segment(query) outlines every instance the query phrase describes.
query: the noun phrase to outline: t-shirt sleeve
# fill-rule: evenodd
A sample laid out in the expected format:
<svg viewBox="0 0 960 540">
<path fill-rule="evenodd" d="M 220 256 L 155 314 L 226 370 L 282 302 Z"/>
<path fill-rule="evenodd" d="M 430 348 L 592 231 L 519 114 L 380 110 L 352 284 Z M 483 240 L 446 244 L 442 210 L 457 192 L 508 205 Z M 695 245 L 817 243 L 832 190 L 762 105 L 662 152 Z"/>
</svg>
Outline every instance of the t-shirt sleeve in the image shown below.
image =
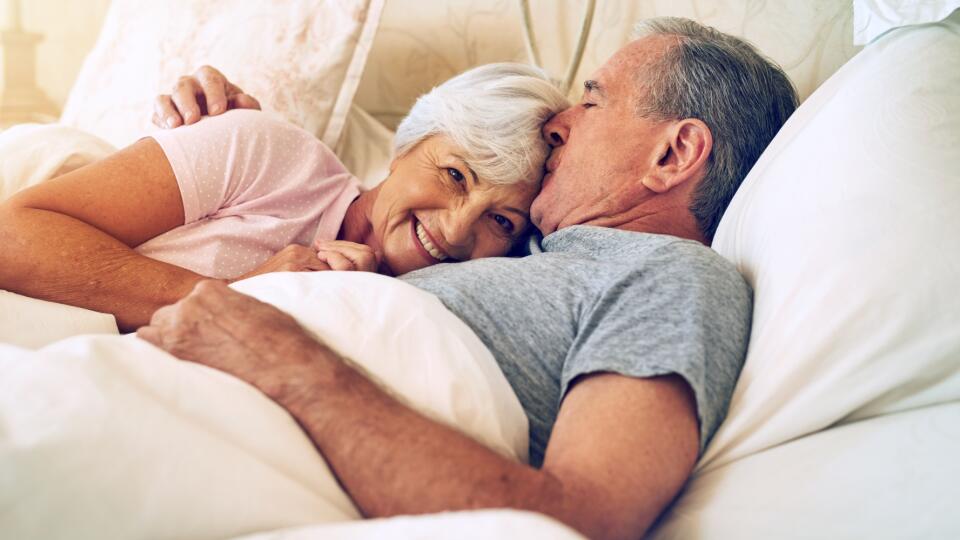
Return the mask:
<svg viewBox="0 0 960 540">
<path fill-rule="evenodd" d="M 581 329 L 565 361 L 562 376 L 562 391 L 564 396 L 572 381 L 582 374 L 609 372 L 640 378 L 677 374 L 687 382 L 695 395 L 700 429 L 700 447 L 701 453 L 723 418 L 745 356 L 750 327 L 752 300 L 749 287 L 733 266 L 711 251 L 682 241 L 662 246 L 649 257 L 641 267 L 624 271 L 590 306 L 583 306 Z"/>
<path fill-rule="evenodd" d="M 321 177 L 345 173 L 345 169 L 327 147 L 309 133 L 289 123 L 259 111 L 236 110 L 212 117 L 208 117 L 193 125 L 157 132 L 151 135 L 166 155 L 180 188 L 186 224 L 225 212 L 240 213 L 261 213 L 275 210 L 260 204 L 266 199 L 283 199 L 284 191 L 301 189 L 288 179 L 308 176 Z"/>
</svg>

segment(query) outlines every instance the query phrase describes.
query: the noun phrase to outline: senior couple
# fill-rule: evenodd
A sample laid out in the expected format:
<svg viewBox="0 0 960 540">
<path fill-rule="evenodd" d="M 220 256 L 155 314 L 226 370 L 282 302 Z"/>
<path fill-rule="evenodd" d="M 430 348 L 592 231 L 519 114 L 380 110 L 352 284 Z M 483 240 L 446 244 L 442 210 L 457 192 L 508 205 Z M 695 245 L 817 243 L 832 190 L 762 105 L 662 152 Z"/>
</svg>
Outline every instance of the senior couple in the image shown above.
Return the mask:
<svg viewBox="0 0 960 540">
<path fill-rule="evenodd" d="M 0 207 L 0 236 L 5 246 L 0 273 L 0 288 L 115 313 L 121 326 L 179 357 L 228 372 L 256 386 L 295 417 L 364 514 L 371 517 L 479 508 L 517 508 L 550 515 L 593 538 L 634 538 L 642 535 L 679 491 L 724 414 L 745 354 L 751 315 L 751 291 L 732 266 L 706 247 L 740 182 L 798 103 L 786 74 L 745 42 L 687 20 L 665 18 L 641 22 L 634 40 L 615 53 L 584 85 L 583 100 L 572 107 L 534 70 L 515 65 L 494 65 L 467 72 L 423 96 L 400 127 L 389 178 L 366 193 L 327 149 L 302 131 L 249 111 L 223 111 L 259 105 L 210 67 L 182 80 L 173 96 L 160 96 L 154 121 L 178 128 L 144 139 L 104 160 L 22 193 Z M 530 465 L 512 461 L 400 404 L 279 310 L 228 289 L 225 283 L 265 271 L 380 270 L 434 294 L 478 335 L 495 357 L 530 419 Z M 501 257 L 523 240 L 530 223 L 540 230 L 517 257 Z M 211 116 L 201 121 L 200 102 Z"/>
</svg>

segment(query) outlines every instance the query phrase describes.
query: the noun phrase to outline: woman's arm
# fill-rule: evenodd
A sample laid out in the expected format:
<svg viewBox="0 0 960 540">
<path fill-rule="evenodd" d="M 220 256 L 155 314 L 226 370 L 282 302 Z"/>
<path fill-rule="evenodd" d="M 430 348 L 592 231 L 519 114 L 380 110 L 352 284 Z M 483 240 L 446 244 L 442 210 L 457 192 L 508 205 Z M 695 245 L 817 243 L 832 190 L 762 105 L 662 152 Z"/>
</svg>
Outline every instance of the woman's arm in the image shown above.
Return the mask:
<svg viewBox="0 0 960 540">
<path fill-rule="evenodd" d="M 0 288 L 29 296 L 114 314 L 121 330 L 129 331 L 148 323 L 154 310 L 183 298 L 204 277 L 184 269 L 139 255 L 131 249 L 154 237 L 184 224 L 184 211 L 179 188 L 172 169 L 159 145 L 153 139 L 143 139 L 105 159 L 19 193 L 0 204 Z"/>
</svg>

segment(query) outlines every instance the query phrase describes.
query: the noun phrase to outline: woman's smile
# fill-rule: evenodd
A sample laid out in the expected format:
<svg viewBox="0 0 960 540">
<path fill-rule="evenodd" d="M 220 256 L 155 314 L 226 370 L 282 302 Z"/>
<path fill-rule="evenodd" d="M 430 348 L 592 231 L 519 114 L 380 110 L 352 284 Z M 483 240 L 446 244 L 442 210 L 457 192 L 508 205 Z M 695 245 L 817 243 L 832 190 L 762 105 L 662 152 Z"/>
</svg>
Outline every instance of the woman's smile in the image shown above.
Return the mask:
<svg viewBox="0 0 960 540">
<path fill-rule="evenodd" d="M 433 264 L 451 259 L 452 257 L 444 251 L 427 229 L 416 217 L 411 217 L 411 231 L 413 238 L 413 245 L 424 259 L 430 264 Z"/>
</svg>

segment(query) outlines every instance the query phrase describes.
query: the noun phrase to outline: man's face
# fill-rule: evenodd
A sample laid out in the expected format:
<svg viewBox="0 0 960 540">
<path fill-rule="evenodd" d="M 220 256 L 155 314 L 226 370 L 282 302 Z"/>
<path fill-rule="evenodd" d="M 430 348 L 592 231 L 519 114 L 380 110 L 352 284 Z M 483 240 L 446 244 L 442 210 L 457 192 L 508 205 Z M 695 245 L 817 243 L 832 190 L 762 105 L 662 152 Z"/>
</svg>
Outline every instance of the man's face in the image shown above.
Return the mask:
<svg viewBox="0 0 960 540">
<path fill-rule="evenodd" d="M 554 116 L 543 128 L 544 137 L 554 148 L 547 162 L 547 172 L 542 184 L 542 190 L 531 206 L 531 220 L 546 235 L 569 225 L 586 224 L 615 227 L 624 216 L 632 213 L 653 195 L 640 181 L 657 161 L 665 123 L 639 117 L 637 113 L 638 95 L 636 80 L 671 45 L 664 39 L 655 37 L 638 40 L 620 49 L 586 82 L 581 102 Z"/>
</svg>

